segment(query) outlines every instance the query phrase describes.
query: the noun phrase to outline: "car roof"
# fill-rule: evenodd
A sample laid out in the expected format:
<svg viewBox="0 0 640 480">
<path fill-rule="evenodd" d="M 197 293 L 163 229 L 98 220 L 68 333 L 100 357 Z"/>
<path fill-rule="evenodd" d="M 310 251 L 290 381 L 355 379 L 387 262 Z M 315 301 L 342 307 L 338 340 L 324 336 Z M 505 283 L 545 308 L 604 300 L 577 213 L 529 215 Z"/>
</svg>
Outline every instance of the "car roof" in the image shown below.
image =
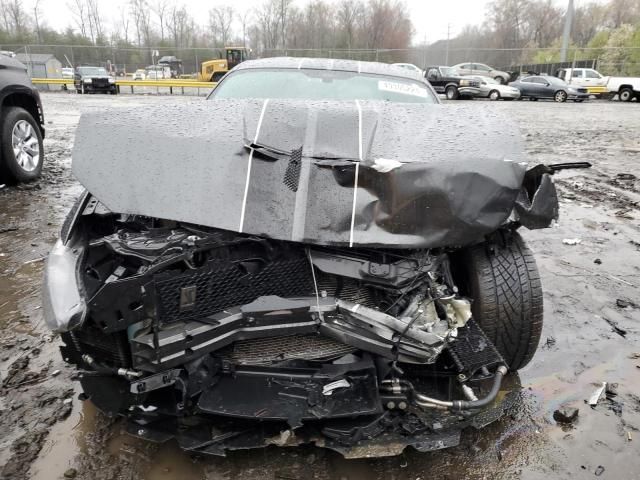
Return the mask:
<svg viewBox="0 0 640 480">
<path fill-rule="evenodd" d="M 403 68 L 399 66 L 376 62 L 369 62 L 339 59 L 296 57 L 275 57 L 244 61 L 233 69 L 233 71 L 255 69 L 307 69 L 330 70 L 369 74 L 384 75 L 411 79 L 424 80 L 419 72 Z"/>
</svg>

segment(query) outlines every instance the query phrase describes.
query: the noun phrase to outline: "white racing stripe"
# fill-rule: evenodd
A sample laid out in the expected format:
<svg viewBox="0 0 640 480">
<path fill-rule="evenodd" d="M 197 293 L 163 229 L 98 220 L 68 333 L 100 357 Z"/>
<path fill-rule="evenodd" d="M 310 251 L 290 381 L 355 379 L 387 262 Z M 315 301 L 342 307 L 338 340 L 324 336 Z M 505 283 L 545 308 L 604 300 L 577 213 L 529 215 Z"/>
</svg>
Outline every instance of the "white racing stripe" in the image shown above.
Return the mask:
<svg viewBox="0 0 640 480">
<path fill-rule="evenodd" d="M 239 232 L 242 233 L 243 229 L 248 191 L 250 180 L 254 148 L 251 147 L 248 161 L 247 172 L 245 187 L 241 211 L 240 219 Z M 257 143 L 261 126 L 268 103 L 270 99 L 265 99 L 262 108 L 253 142 L 255 144 Z"/>
<path fill-rule="evenodd" d="M 317 306 L 319 318 L 322 320 L 323 316 L 322 312 L 320 308 L 320 302 L 319 300 L 320 296 L 316 279 L 314 266 L 311 254 L 311 252 L 308 248 L 307 252 L 310 264 L 315 291 L 316 297 Z"/>
<path fill-rule="evenodd" d="M 354 229 L 357 195 L 359 169 L 359 165 L 363 158 L 362 131 L 362 110 L 359 101 L 355 100 L 358 112 L 358 161 L 355 166 L 354 182 L 353 199 L 349 243 L 349 247 L 353 246 Z"/>
</svg>

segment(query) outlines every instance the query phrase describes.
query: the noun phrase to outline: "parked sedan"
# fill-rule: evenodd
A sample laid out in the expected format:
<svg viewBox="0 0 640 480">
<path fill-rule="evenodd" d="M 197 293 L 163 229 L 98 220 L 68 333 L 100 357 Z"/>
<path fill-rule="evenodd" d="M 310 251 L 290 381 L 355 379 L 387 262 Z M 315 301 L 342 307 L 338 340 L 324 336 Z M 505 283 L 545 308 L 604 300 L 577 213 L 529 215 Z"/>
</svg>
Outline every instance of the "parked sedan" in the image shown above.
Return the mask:
<svg viewBox="0 0 640 480">
<path fill-rule="evenodd" d="M 511 78 L 509 73 L 495 69 L 487 65 L 479 63 L 463 63 L 453 66 L 452 68 L 456 69 L 460 75 L 478 75 L 490 77 L 502 84 L 506 84 L 509 80 Z"/>
<path fill-rule="evenodd" d="M 583 87 L 575 87 L 558 78 L 550 76 L 526 76 L 508 84 L 512 87 L 519 88 L 522 98 L 529 98 L 530 100 L 547 99 L 552 99 L 557 102 L 561 103 L 571 99 L 577 103 L 589 98 L 588 90 Z"/>
<path fill-rule="evenodd" d="M 392 65 L 400 67 L 418 73 L 424 77 L 425 71 L 413 64 L 409 63 L 393 63 Z"/>
<path fill-rule="evenodd" d="M 492 78 L 483 76 L 474 76 L 473 78 L 480 82 L 479 93 L 475 95 L 475 97 L 484 98 L 488 98 L 491 100 L 500 100 L 498 99 L 511 100 L 516 99 L 520 97 L 520 89 L 508 85 L 504 85 Z"/>
</svg>

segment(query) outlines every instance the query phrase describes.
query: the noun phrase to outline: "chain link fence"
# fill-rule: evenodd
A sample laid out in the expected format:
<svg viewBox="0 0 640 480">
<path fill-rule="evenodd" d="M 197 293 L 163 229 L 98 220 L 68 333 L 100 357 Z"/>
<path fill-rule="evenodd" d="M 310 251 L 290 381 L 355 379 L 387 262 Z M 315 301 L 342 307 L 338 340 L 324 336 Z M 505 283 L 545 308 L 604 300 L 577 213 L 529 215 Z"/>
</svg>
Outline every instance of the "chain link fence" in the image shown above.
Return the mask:
<svg viewBox="0 0 640 480">
<path fill-rule="evenodd" d="M 465 48 L 447 48 L 447 41 L 441 41 L 427 46 L 404 49 L 274 49 L 252 53 L 254 57 L 268 57 L 281 56 L 337 58 L 390 63 L 404 62 L 414 64 L 422 68 L 434 65 L 453 65 L 472 62 L 484 63 L 497 69 L 510 72 L 533 70 L 530 65 L 559 65 L 559 52 L 557 48 L 528 48 L 496 49 L 471 47 Z M 0 45 L 0 49 L 14 51 L 24 60 L 42 55 L 52 56 L 60 62 L 60 67 L 73 67 L 81 65 L 99 65 L 118 75 L 131 75 L 137 70 L 156 63 L 162 56 L 174 56 L 182 61 L 182 75 L 195 77 L 202 62 L 225 57 L 225 50 L 217 48 L 195 48 L 183 49 L 163 47 L 131 47 L 76 45 Z M 597 69 L 604 75 L 640 75 L 640 46 L 620 48 L 571 48 L 567 56 L 569 62 L 562 65 L 588 66 Z M 54 77 L 57 72 L 47 72 L 49 77 Z M 551 72 L 551 67 L 540 71 Z"/>
</svg>

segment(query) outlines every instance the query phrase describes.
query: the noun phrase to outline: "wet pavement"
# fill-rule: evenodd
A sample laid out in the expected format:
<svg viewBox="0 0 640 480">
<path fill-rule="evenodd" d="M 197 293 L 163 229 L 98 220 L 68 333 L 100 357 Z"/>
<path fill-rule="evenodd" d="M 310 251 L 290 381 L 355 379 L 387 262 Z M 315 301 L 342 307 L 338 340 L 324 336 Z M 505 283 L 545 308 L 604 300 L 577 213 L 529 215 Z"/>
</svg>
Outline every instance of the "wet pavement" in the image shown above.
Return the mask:
<svg viewBox="0 0 640 480">
<path fill-rule="evenodd" d="M 80 113 L 118 107 L 204 100 L 192 97 L 116 96 L 82 96 L 60 93 L 43 94 L 47 130 L 45 171 L 41 180 L 33 184 L 0 188 L 0 358 L 0 464 L 2 478 L 58 479 L 65 478 L 100 479 L 368 479 L 537 479 L 594 478 L 625 479 L 640 478 L 640 307 L 640 139 L 640 107 L 636 104 L 602 102 L 556 104 L 549 102 L 473 102 L 474 108 L 500 111 L 514 118 L 521 127 L 532 162 L 552 163 L 588 160 L 595 165 L 590 171 L 563 171 L 555 178 L 561 194 L 561 218 L 556 228 L 522 233 L 536 254 L 545 292 L 545 324 L 540 348 L 531 363 L 509 382 L 510 389 L 518 391 L 518 401 L 506 417 L 480 431 L 466 431 L 460 447 L 424 454 L 408 450 L 401 456 L 382 459 L 345 460 L 339 454 L 312 447 L 258 450 L 231 454 L 226 458 L 191 458 L 172 443 L 157 446 L 125 435 L 121 421 L 108 418 L 77 398 L 80 389 L 74 371 L 63 363 L 58 352 L 59 340 L 47 331 L 42 318 L 40 289 L 43 261 L 56 238 L 65 215 L 81 188 L 70 173 L 70 154 Z M 602 382 L 618 383 L 617 396 L 602 400 L 594 409 L 584 403 Z M 553 412 L 562 404 L 579 408 L 578 421 L 572 426 L 559 426 L 553 419 Z M 580 238 L 577 245 L 566 245 L 562 240 Z"/>
</svg>

